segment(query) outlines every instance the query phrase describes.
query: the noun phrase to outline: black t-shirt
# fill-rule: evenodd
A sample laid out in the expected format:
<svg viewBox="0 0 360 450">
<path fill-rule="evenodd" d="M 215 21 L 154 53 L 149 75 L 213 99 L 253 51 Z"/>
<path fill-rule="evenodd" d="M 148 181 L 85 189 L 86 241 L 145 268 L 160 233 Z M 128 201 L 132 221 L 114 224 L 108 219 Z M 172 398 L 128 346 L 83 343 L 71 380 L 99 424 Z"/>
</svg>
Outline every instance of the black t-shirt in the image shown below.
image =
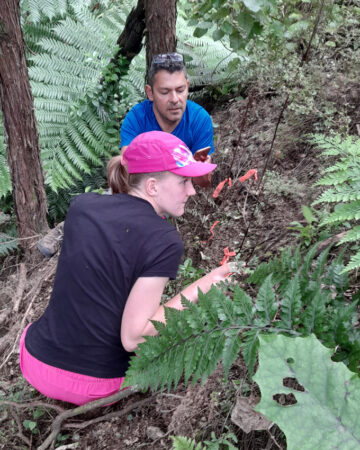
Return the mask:
<svg viewBox="0 0 360 450">
<path fill-rule="evenodd" d="M 120 332 L 123 310 L 131 289 L 139 277 L 164 277 L 175 278 L 183 251 L 183 244 L 175 228 L 165 220 L 158 216 L 150 203 L 145 200 L 127 194 L 103 195 L 88 193 L 77 196 L 72 202 L 67 215 L 64 228 L 64 237 L 53 289 L 49 305 L 41 318 L 32 324 L 27 333 L 25 343 L 27 350 L 36 358 L 52 366 L 78 373 L 101 378 L 122 377 L 126 372 L 131 354 L 125 351 L 121 343 Z"/>
</svg>

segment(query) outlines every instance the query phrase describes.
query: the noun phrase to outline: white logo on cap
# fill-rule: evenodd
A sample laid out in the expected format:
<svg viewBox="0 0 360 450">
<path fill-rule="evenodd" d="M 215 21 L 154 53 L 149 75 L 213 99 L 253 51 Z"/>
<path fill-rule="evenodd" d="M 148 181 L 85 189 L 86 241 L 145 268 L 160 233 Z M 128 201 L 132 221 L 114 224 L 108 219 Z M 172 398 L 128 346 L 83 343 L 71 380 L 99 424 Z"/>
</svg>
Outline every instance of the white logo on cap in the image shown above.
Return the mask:
<svg viewBox="0 0 360 450">
<path fill-rule="evenodd" d="M 195 161 L 192 154 L 188 148 L 180 144 L 179 145 L 179 146 L 173 149 L 173 153 L 172 154 L 176 163 L 179 168 L 187 166 L 190 163 L 195 162 Z"/>
</svg>

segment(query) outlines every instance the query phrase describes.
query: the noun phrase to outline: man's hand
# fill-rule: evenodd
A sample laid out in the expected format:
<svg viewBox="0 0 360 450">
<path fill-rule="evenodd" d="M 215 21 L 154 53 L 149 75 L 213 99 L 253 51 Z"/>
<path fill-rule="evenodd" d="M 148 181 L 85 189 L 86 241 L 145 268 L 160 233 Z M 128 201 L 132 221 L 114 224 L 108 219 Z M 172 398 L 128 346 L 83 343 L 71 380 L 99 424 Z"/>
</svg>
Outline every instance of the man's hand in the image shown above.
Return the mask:
<svg viewBox="0 0 360 450">
<path fill-rule="evenodd" d="M 195 152 L 194 157 L 195 160 L 198 161 L 205 163 L 211 163 L 211 156 L 209 155 L 208 154 L 211 148 L 210 146 L 199 150 Z M 212 174 L 210 173 L 199 177 L 194 177 L 193 180 L 193 184 L 202 187 L 207 187 L 211 186 L 211 184 Z"/>
</svg>

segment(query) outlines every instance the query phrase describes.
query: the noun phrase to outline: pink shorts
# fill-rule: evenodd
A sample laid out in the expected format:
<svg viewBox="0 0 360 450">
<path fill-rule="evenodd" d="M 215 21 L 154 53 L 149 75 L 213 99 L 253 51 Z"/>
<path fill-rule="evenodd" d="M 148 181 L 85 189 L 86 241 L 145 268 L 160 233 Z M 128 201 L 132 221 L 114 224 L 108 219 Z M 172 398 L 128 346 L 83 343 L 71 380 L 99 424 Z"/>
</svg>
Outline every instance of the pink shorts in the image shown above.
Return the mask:
<svg viewBox="0 0 360 450">
<path fill-rule="evenodd" d="M 119 391 L 125 377 L 117 378 L 98 378 L 72 372 L 54 367 L 40 361 L 31 355 L 25 347 L 25 338 L 27 330 L 31 324 L 29 324 L 24 330 L 20 339 L 20 368 L 26 380 L 36 389 L 42 394 L 48 397 L 78 405 L 82 405 L 91 401 L 109 396 Z"/>
</svg>

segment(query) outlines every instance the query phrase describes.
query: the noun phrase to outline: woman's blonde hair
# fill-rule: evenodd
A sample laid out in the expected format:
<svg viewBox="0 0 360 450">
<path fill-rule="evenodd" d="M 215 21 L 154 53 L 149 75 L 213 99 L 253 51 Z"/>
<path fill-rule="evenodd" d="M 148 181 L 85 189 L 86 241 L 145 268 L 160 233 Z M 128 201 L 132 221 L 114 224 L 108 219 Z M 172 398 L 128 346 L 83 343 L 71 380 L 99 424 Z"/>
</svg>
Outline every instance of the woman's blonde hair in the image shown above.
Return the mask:
<svg viewBox="0 0 360 450">
<path fill-rule="evenodd" d="M 164 176 L 168 172 L 141 173 L 129 174 L 125 165 L 122 164 L 122 156 L 118 155 L 110 159 L 107 166 L 107 172 L 108 184 L 111 189 L 113 194 L 122 193 L 128 194 L 131 189 L 138 187 L 142 180 L 145 178 L 153 177 L 158 179 Z"/>
</svg>

